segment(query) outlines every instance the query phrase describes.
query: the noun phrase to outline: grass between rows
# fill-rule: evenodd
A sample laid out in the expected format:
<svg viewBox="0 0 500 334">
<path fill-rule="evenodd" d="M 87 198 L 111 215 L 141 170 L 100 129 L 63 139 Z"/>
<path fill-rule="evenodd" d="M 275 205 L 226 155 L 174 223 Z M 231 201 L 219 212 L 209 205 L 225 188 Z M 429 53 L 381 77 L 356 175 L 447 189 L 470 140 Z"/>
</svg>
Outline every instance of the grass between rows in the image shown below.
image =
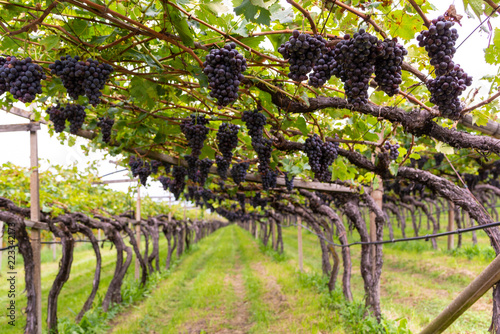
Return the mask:
<svg viewBox="0 0 500 334">
<path fill-rule="evenodd" d="M 439 250 L 433 250 L 427 241 L 384 245 L 384 264 L 381 285 L 381 301 L 384 320 L 380 326 L 371 318 L 363 319 L 363 284 L 359 271 L 359 248 L 352 247 L 353 273 L 352 284 L 355 303 L 345 303 L 339 287 L 332 294 L 325 291 L 326 279 L 321 276 L 320 250 L 316 236 L 308 232 L 303 233 L 305 273 L 297 272 L 297 230 L 292 227 L 284 228 L 285 255 L 280 255 L 260 245 L 245 231 L 233 225 L 216 232 L 193 247 L 169 270 L 153 276 L 146 288 L 141 288 L 128 273 L 123 288 L 124 304 L 113 308 L 106 314 L 97 306 L 88 313 L 79 326 L 74 324 L 74 318 L 90 292 L 95 266 L 95 257 L 89 245 L 80 245 L 76 250 L 70 279 L 61 292 L 58 307 L 61 333 L 102 333 L 110 329 L 114 333 L 210 333 L 219 331 L 259 333 L 366 333 L 386 332 L 393 333 L 417 332 L 431 320 L 492 260 L 487 238 L 482 232 L 478 234 L 479 246 L 472 247 L 469 236 L 464 238 L 464 245 L 460 250 L 446 251 L 446 238 L 438 240 Z M 487 294 L 451 326 L 447 333 L 487 333 L 491 313 L 491 292 Z M 1 314 L 0 333 L 19 333 L 24 325 L 24 317 L 19 311 L 26 305 L 23 273 L 18 262 L 17 287 L 17 322 L 15 327 L 8 326 L 5 314 Z M 103 264 L 100 289 L 94 305 L 99 305 L 113 275 L 116 252 L 107 245 L 102 250 Z M 53 280 L 58 271 L 58 262 L 52 262 L 50 248 L 42 252 L 42 298 L 45 303 Z M 162 265 L 166 256 L 166 241 L 162 240 L 160 249 Z M 7 292 L 0 296 L 0 305 L 8 305 Z M 7 291 L 7 283 L 4 278 L 0 283 L 0 291 Z M 395 228 L 395 238 L 400 237 L 400 232 Z"/>
</svg>

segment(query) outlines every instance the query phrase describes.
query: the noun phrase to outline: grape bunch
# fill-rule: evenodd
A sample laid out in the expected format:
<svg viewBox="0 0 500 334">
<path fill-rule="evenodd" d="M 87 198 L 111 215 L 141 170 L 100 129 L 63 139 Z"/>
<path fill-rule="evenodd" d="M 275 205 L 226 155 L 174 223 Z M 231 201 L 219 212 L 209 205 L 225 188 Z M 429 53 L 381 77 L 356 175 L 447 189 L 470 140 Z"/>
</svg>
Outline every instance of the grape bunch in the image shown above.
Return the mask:
<svg viewBox="0 0 500 334">
<path fill-rule="evenodd" d="M 20 60 L 13 56 L 9 56 L 0 59 L 0 95 L 7 91 L 16 99 L 25 103 L 30 103 L 36 98 L 36 94 L 41 94 L 42 92 L 41 80 L 45 80 L 46 76 L 42 69 L 38 64 L 34 64 L 30 57 Z"/>
<path fill-rule="evenodd" d="M 226 160 L 223 156 L 217 155 L 216 158 L 217 172 L 220 177 L 224 180 L 228 179 L 227 178 L 227 173 L 229 169 L 230 163 L 230 161 Z"/>
<path fill-rule="evenodd" d="M 263 137 L 260 141 L 256 141 L 252 140 L 252 145 L 258 156 L 259 162 L 258 170 L 262 174 L 266 174 L 269 170 L 270 162 L 272 151 L 272 140 Z"/>
<path fill-rule="evenodd" d="M 111 139 L 112 128 L 114 124 L 114 119 L 111 119 L 107 117 L 99 117 L 99 122 L 98 120 L 97 126 L 101 128 L 102 134 L 102 139 L 105 143 L 109 143 Z"/>
<path fill-rule="evenodd" d="M 266 191 L 272 188 L 275 188 L 277 184 L 277 173 L 271 170 L 268 170 L 262 177 L 262 184 L 263 190 L 267 190 Z"/>
<path fill-rule="evenodd" d="M 401 73 L 401 67 L 404 58 L 408 53 L 406 49 L 402 45 L 398 43 L 396 38 L 392 39 L 387 38 L 381 42 L 379 47 L 380 51 L 376 59 L 375 68 L 375 80 L 382 91 L 384 91 L 387 95 L 392 96 L 399 92 L 399 86 L 402 82 Z"/>
<path fill-rule="evenodd" d="M 67 104 L 66 108 L 65 109 L 65 114 L 66 118 L 70 123 L 70 133 L 73 134 L 77 134 L 78 132 L 82 127 L 84 123 L 86 115 L 85 108 L 82 106 L 78 104 Z"/>
<path fill-rule="evenodd" d="M 327 47 L 325 52 L 321 56 L 313 67 L 313 73 L 309 75 L 309 85 L 317 88 L 323 86 L 330 79 L 333 74 L 333 70 L 335 67 L 335 62 L 334 53 L 333 49 Z"/>
<path fill-rule="evenodd" d="M 258 109 L 251 111 L 244 111 L 243 115 L 241 119 L 246 125 L 249 134 L 252 140 L 260 140 L 263 136 L 263 129 L 267 122 L 264 114 L 260 113 Z"/>
<path fill-rule="evenodd" d="M 244 193 L 237 193 L 236 195 L 239 203 L 243 212 L 246 212 L 245 207 L 245 203 L 246 197 Z"/>
<path fill-rule="evenodd" d="M 134 177 L 139 177 L 140 181 L 143 186 L 146 186 L 147 180 L 149 176 L 150 174 L 151 176 L 151 167 L 150 163 L 134 156 L 131 156 L 129 161 L 129 165 L 131 169 L 131 171 Z"/>
<path fill-rule="evenodd" d="M 162 165 L 164 168 L 166 174 L 169 174 L 171 170 L 172 165 L 170 163 L 163 161 L 162 160 Z"/>
<path fill-rule="evenodd" d="M 220 107 L 228 105 L 237 99 L 239 86 L 244 77 L 242 74 L 247 68 L 246 60 L 236 49 L 236 44 L 233 42 L 226 44 L 222 49 L 212 49 L 205 59 L 203 72 L 207 75 L 211 91 L 209 95 L 217 99 L 217 103 Z"/>
<path fill-rule="evenodd" d="M 226 123 L 222 123 L 219 127 L 216 137 L 217 137 L 217 142 L 219 150 L 222 154 L 223 157 L 229 161 L 231 161 L 232 157 L 232 152 L 237 146 L 238 142 L 238 138 L 239 126 L 232 124 Z"/>
<path fill-rule="evenodd" d="M 163 176 L 160 176 L 158 179 L 162 185 L 163 189 L 166 191 L 168 191 L 173 183 L 173 180 L 171 178 Z"/>
<path fill-rule="evenodd" d="M 8 90 L 7 85 L 5 80 L 6 79 L 1 76 L 0 77 L 0 96 L 4 94 L 6 90 L 7 92 Z M 3 57 L 0 57 L 0 69 L 3 67 L 6 61 L 7 60 Z"/>
<path fill-rule="evenodd" d="M 201 149 L 203 148 L 204 142 L 209 132 L 208 126 L 206 126 L 209 122 L 209 120 L 205 118 L 205 115 L 195 116 L 197 115 L 192 114 L 189 119 L 182 121 L 180 126 L 182 132 L 185 136 L 191 149 L 191 156 L 198 158 L 201 153 Z"/>
<path fill-rule="evenodd" d="M 161 162 L 156 160 L 152 160 L 151 163 L 151 170 L 153 175 L 154 173 L 154 175 L 158 173 L 159 169 L 159 168 L 162 164 Z"/>
<path fill-rule="evenodd" d="M 185 178 L 187 174 L 187 171 L 185 167 L 181 166 L 174 166 L 172 171 L 172 175 L 174 179 L 170 187 L 170 191 L 174 194 L 175 199 L 178 200 L 185 187 Z"/>
<path fill-rule="evenodd" d="M 243 162 L 241 163 L 233 164 L 233 165 L 230 172 L 233 180 L 238 186 L 240 183 L 245 181 L 246 174 L 249 167 L 249 163 L 247 162 Z"/>
<path fill-rule="evenodd" d="M 452 59 L 456 51 L 455 43 L 458 38 L 458 33 L 456 29 L 451 27 L 455 24 L 454 23 L 446 20 L 443 16 L 439 16 L 438 18 L 431 21 L 431 24 L 428 29 L 421 32 L 417 37 L 420 47 L 424 47 L 430 58 L 430 64 L 434 66 L 436 75 L 441 76 L 446 74 L 454 69 L 455 65 Z"/>
<path fill-rule="evenodd" d="M 54 130 L 58 133 L 64 131 L 66 123 L 66 116 L 64 110 L 64 108 L 61 108 L 59 102 L 56 106 L 52 106 L 48 108 L 46 112 L 49 114 L 49 120 L 53 122 L 54 126 Z"/>
<path fill-rule="evenodd" d="M 293 190 L 294 184 L 294 180 L 295 176 L 293 175 L 289 175 L 289 173 L 287 172 L 285 172 L 285 185 L 288 191 L 291 192 Z"/>
<path fill-rule="evenodd" d="M 105 84 L 108 80 L 110 75 L 114 70 L 112 66 L 108 64 L 103 64 L 90 58 L 85 61 L 81 61 L 79 56 L 72 57 L 68 55 L 62 57 L 49 66 L 52 74 L 59 76 L 70 97 L 76 100 L 80 96 L 86 96 L 91 104 L 95 106 L 100 103 L 101 90 L 104 88 Z"/>
<path fill-rule="evenodd" d="M 330 165 L 334 162 L 338 155 L 338 150 L 339 144 L 336 142 L 323 142 L 317 134 L 315 134 L 312 136 L 307 138 L 304 144 L 304 151 L 308 157 L 311 169 L 314 173 L 316 178 L 322 182 L 326 182 L 331 181 L 332 174 L 328 169 Z"/>
<path fill-rule="evenodd" d="M 312 69 L 315 64 L 326 50 L 326 42 L 321 35 L 313 36 L 301 33 L 297 30 L 293 30 L 292 35 L 286 43 L 281 45 L 278 49 L 278 52 L 281 53 L 284 59 L 289 61 L 290 66 L 289 67 L 290 72 L 287 76 L 292 80 L 300 82 L 307 80 L 307 75 Z"/>
<path fill-rule="evenodd" d="M 197 157 L 190 155 L 184 155 L 184 159 L 185 159 L 188 165 L 187 170 L 188 179 L 189 179 L 194 182 L 198 182 L 198 174 L 197 176 L 198 168 L 198 161 L 199 161 L 198 157 Z"/>
<path fill-rule="evenodd" d="M 444 154 L 442 153 L 437 153 L 434 155 L 435 163 L 435 167 L 440 166 L 444 159 Z"/>
<path fill-rule="evenodd" d="M 349 102 L 356 108 L 365 105 L 368 100 L 368 86 L 371 75 L 374 73 L 374 68 L 379 49 L 379 39 L 360 28 L 359 32 L 353 34 L 352 38 L 347 33 L 343 40 L 336 44 L 334 50 L 335 56 L 335 65 L 332 74 L 343 80 L 346 95 Z"/>
<path fill-rule="evenodd" d="M 254 208 L 256 208 L 260 206 L 262 210 L 265 210 L 266 205 L 267 207 L 268 200 L 264 198 L 261 198 L 261 194 L 260 193 L 256 193 L 254 197 L 252 199 L 252 203 L 251 203 Z"/>
<path fill-rule="evenodd" d="M 197 165 L 198 170 L 197 174 L 197 178 L 200 185 L 203 187 L 208 176 L 210 168 L 213 165 L 214 161 L 208 158 L 198 160 Z"/>
<path fill-rule="evenodd" d="M 436 79 L 430 79 L 427 83 L 427 87 L 431 94 L 430 102 L 437 105 L 442 116 L 455 120 L 459 119 L 461 115 L 461 111 L 463 110 L 459 97 L 466 88 L 472 84 L 472 77 L 467 75 L 457 63 L 448 74 L 436 77 Z"/>
<path fill-rule="evenodd" d="M 270 161 L 272 150 L 272 141 L 263 137 L 263 130 L 266 123 L 266 117 L 256 109 L 257 110 L 251 111 L 244 111 L 242 118 L 242 121 L 246 124 L 251 140 L 252 146 L 257 154 L 259 161 L 259 171 L 263 176 L 267 173 L 269 169 Z"/>
<path fill-rule="evenodd" d="M 61 108 L 59 102 L 55 107 L 53 106 L 47 109 L 47 113 L 49 114 L 49 118 L 54 124 L 54 128 L 56 132 L 62 132 L 65 128 L 65 123 L 67 119 L 70 123 L 70 133 L 77 134 L 81 128 L 85 120 L 86 115 L 85 108 L 78 104 L 67 104 L 66 107 Z"/>
<path fill-rule="evenodd" d="M 388 141 L 386 141 L 384 147 L 385 149 L 389 151 L 389 157 L 391 160 L 395 160 L 397 159 L 399 155 L 399 151 L 398 150 L 400 146 L 399 143 L 393 144 L 392 144 Z"/>
</svg>

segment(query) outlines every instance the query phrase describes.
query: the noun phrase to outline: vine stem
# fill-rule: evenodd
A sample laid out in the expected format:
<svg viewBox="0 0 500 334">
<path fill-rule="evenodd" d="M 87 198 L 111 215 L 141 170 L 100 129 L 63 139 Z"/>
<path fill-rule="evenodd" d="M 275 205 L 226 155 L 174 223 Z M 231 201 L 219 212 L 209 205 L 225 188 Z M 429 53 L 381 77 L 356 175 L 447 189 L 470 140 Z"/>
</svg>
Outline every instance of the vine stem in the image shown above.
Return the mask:
<svg viewBox="0 0 500 334">
<path fill-rule="evenodd" d="M 294 1 L 292 0 L 286 0 L 288 3 L 297 9 L 307 18 L 310 23 L 311 27 L 311 29 L 314 35 L 317 35 L 317 31 L 316 26 L 309 12 L 309 11 L 306 10 L 300 5 Z"/>
<path fill-rule="evenodd" d="M 347 5 L 340 1 L 336 0 L 326 0 L 332 3 L 333 5 L 337 5 L 342 8 L 350 12 L 359 17 L 374 27 L 375 31 L 377 31 L 383 38 L 387 38 L 387 35 L 382 29 L 370 16 L 363 13 Z"/>
<path fill-rule="evenodd" d="M 175 8 L 180 11 L 184 14 L 188 16 L 188 19 L 191 19 L 204 25 L 230 40 L 241 46 L 246 49 L 250 52 L 255 54 L 263 58 L 281 63 L 286 62 L 283 60 L 266 55 L 252 48 L 241 42 L 237 39 L 224 32 L 217 28 L 195 17 L 194 17 L 185 10 L 179 6 L 169 1 L 164 2 Z"/>
<path fill-rule="evenodd" d="M 399 164 L 398 168 L 402 166 L 405 161 L 407 160 L 411 153 L 413 147 L 415 143 L 415 137 L 416 136 L 412 135 L 412 141 L 409 149 L 406 155 L 401 163 Z"/>
<path fill-rule="evenodd" d="M 427 28 L 429 27 L 431 23 L 430 21 L 423 12 L 419 5 L 418 6 L 414 0 L 408 0 L 408 1 L 412 6 L 415 10 L 421 17 L 424 22 L 424 24 Z"/>
</svg>

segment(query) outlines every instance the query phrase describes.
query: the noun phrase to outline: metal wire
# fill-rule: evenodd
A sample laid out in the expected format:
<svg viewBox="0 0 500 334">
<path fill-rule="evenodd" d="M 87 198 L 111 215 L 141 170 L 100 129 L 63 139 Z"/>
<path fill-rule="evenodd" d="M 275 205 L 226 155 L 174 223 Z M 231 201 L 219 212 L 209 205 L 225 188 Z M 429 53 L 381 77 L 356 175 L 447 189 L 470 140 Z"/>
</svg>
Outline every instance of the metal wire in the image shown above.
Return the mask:
<svg viewBox="0 0 500 334">
<path fill-rule="evenodd" d="M 483 229 L 493 227 L 500 226 L 500 222 L 494 222 L 496 223 L 485 224 L 457 230 L 439 233 L 433 234 L 428 234 L 421 236 L 405 238 L 378 241 L 368 242 L 355 242 L 345 245 L 333 243 L 322 236 L 317 234 L 307 227 L 301 224 L 290 224 L 295 226 L 299 225 L 323 240 L 329 244 L 333 246 L 340 247 L 349 247 L 355 245 L 375 245 L 393 243 L 407 241 L 423 240 L 427 241 L 430 239 L 448 235 L 459 234 Z"/>
</svg>

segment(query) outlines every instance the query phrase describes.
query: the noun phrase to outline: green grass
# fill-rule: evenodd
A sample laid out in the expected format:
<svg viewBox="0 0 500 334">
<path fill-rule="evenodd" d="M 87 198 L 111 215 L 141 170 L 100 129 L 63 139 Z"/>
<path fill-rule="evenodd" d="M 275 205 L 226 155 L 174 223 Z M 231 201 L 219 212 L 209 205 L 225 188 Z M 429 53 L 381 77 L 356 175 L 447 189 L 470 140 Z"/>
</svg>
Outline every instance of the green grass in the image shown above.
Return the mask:
<svg viewBox="0 0 500 334">
<path fill-rule="evenodd" d="M 103 333 L 107 331 L 115 333 L 206 333 L 241 330 L 250 333 L 407 333 L 409 328 L 415 334 L 437 315 L 491 261 L 492 255 L 488 240 L 483 232 L 478 233 L 478 245 L 473 247 L 469 233 L 464 235 L 463 248 L 448 251 L 446 237 L 438 240 L 439 250 L 433 250 L 429 241 L 384 245 L 384 263 L 381 281 L 381 301 L 383 320 L 379 325 L 372 317 L 364 318 L 363 281 L 359 272 L 360 247 L 351 247 L 353 303 L 346 303 L 341 292 L 341 268 L 336 290 L 329 294 L 326 288 L 327 278 L 322 276 L 320 251 L 317 236 L 303 230 L 304 273 L 298 272 L 297 231 L 294 227 L 283 228 L 285 254 L 279 254 L 257 241 L 246 231 L 234 224 L 216 232 L 195 245 L 176 262 L 171 270 L 153 276 L 144 289 L 132 278 L 133 268 L 126 277 L 122 291 L 124 299 L 123 305 L 115 306 L 105 313 L 97 306 L 88 313 L 79 327 L 73 320 L 90 292 L 95 266 L 95 257 L 89 244 L 80 244 L 75 251 L 71 276 L 60 294 L 58 308 L 60 333 Z M 489 292 L 450 327 L 446 333 L 486 333 L 491 315 L 491 293 Z M 94 305 L 99 305 L 113 275 L 116 252 L 106 244 L 102 250 L 103 263 L 100 289 Z M 58 270 L 58 262 L 52 261 L 52 252 L 47 246 L 42 253 L 42 297 L 45 304 L 53 280 Z M 15 329 L 7 325 L 6 317 L 1 315 L 0 333 L 18 333 L 22 330 L 24 317 L 18 315 L 18 322 Z M 23 291 L 22 265 L 18 263 L 17 292 Z M 25 294 L 19 294 L 16 299 L 18 310 L 26 306 Z M 166 256 L 166 241 L 162 238 L 160 247 L 162 267 Z M 7 291 L 7 282 L 0 279 L 0 291 Z M 0 305 L 8 302 L 7 295 L 0 295 Z M 401 237 L 401 232 L 395 227 L 395 238 Z M 348 240 L 356 241 L 356 232 Z M 422 229 L 420 234 L 430 233 Z"/>
<path fill-rule="evenodd" d="M 80 310 L 90 293 L 94 276 L 96 260 L 94 252 L 89 243 L 78 243 L 75 249 L 70 277 L 62 289 L 58 299 L 58 317 L 61 324 L 59 327 L 63 329 L 74 323 L 74 319 Z M 15 298 L 17 313 L 15 327 L 8 325 L 6 315 L 2 312 L 0 316 L 0 333 L 19 333 L 25 325 L 25 317 L 20 311 L 26 307 L 26 300 L 24 278 L 24 269 L 22 256 L 16 255 L 16 268 L 17 276 L 16 289 L 17 293 Z M 41 255 L 42 263 L 41 271 L 42 275 L 42 310 L 43 328 L 46 329 L 46 315 L 48 293 L 59 270 L 60 245 L 58 245 L 57 259 L 53 262 L 52 251 L 49 247 L 43 247 Z M 116 257 L 116 250 L 110 248 L 110 243 L 105 243 L 101 249 L 102 263 L 100 284 L 94 305 L 100 305 L 114 273 Z M 148 289 L 139 289 L 139 285 L 133 277 L 133 271 L 134 262 L 132 262 L 131 267 L 126 275 L 122 292 L 124 303 L 128 304 L 138 299 L 142 294 L 146 293 Z M 101 330 L 106 326 L 102 320 L 109 317 L 118 311 L 122 307 L 115 307 L 108 316 L 100 312 L 98 308 L 83 321 L 92 321 L 92 326 Z M 161 240 L 160 257 L 163 261 L 166 256 L 166 240 Z M 0 305 L 6 305 L 9 301 L 7 293 L 0 294 Z M 7 280 L 0 279 L 0 291 L 7 291 Z M 4 251 L 3 268 L 5 276 L 6 256 Z M 154 285 L 155 278 L 147 287 L 150 288 Z"/>
</svg>

